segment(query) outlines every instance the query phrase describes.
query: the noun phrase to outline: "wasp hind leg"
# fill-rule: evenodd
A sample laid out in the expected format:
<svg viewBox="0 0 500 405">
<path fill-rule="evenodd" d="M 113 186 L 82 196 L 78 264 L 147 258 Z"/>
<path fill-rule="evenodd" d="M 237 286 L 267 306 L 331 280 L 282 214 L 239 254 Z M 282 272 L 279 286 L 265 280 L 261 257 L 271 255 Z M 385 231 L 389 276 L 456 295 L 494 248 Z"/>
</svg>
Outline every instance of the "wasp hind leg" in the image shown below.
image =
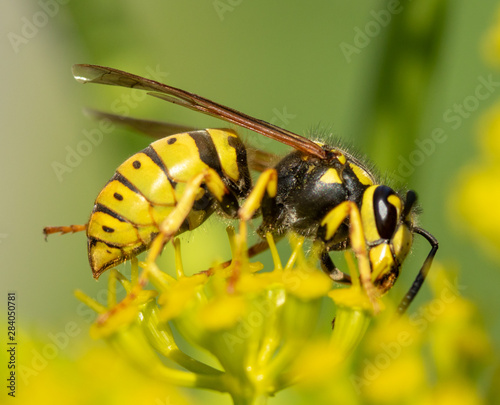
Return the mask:
<svg viewBox="0 0 500 405">
<path fill-rule="evenodd" d="M 187 183 L 182 196 L 173 210 L 163 221 L 159 226 L 159 232 L 152 242 L 148 253 L 144 267 L 145 271 L 141 280 L 145 282 L 144 277 L 153 277 L 157 282 L 162 283 L 163 278 L 159 275 L 160 270 L 155 263 L 163 248 L 178 232 L 191 211 L 199 193 L 200 188 L 204 183 L 208 190 L 215 198 L 218 202 L 222 210 L 232 217 L 237 213 L 239 208 L 237 199 L 227 188 L 218 174 L 212 169 L 208 169 L 195 176 Z"/>
<path fill-rule="evenodd" d="M 82 231 L 86 231 L 87 227 L 87 223 L 83 225 L 76 225 L 60 226 L 46 227 L 43 229 L 43 233 L 46 240 L 49 234 L 50 235 L 55 233 L 59 233 L 62 235 L 69 233 L 74 233 Z"/>
<path fill-rule="evenodd" d="M 266 169 L 259 177 L 255 185 L 247 199 L 238 212 L 238 216 L 240 221 L 239 232 L 237 239 L 237 250 L 236 257 L 229 263 L 235 265 L 230 285 L 234 285 L 239 276 L 241 263 L 240 260 L 248 260 L 248 258 L 268 249 L 269 245 L 267 241 L 258 243 L 247 250 L 247 222 L 254 217 L 256 213 L 261 207 L 263 198 L 267 194 L 273 201 L 277 193 L 277 171 L 274 169 Z"/>
<path fill-rule="evenodd" d="M 320 225 L 321 225 L 319 230 L 322 234 L 321 239 L 327 241 L 333 238 L 339 228 L 346 218 L 349 218 L 349 232 L 350 244 L 353 251 L 357 258 L 360 276 L 360 282 L 368 297 L 375 313 L 379 313 L 380 307 L 377 298 L 377 291 L 374 286 L 371 277 L 371 268 L 360 214 L 359 209 L 355 203 L 351 201 L 345 201 L 334 208 L 325 216 Z M 332 262 L 333 267 L 331 270 L 335 273 L 335 267 Z M 338 272 L 335 276 L 339 276 Z"/>
<path fill-rule="evenodd" d="M 266 169 L 259 177 L 252 191 L 238 213 L 240 220 L 245 222 L 251 219 L 260 207 L 265 194 L 267 193 L 271 200 L 274 200 L 277 193 L 277 171 L 274 169 Z"/>
<path fill-rule="evenodd" d="M 247 258 L 251 258 L 269 249 L 269 244 L 267 240 L 263 240 L 256 243 L 247 249 Z M 225 268 L 229 267 L 232 263 L 232 259 L 226 261 L 222 263 L 217 266 L 219 268 Z M 208 275 L 209 276 L 213 275 L 216 268 L 212 267 L 200 272 Z"/>
</svg>

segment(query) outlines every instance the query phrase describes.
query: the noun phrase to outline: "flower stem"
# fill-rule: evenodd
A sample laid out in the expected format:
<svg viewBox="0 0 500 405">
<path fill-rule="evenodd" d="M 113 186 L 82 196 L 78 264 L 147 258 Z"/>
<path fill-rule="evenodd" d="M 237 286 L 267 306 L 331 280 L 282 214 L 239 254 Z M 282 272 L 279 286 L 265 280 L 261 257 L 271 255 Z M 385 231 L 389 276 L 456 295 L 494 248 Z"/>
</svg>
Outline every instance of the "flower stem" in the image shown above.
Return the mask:
<svg viewBox="0 0 500 405">
<path fill-rule="evenodd" d="M 268 396 L 266 395 L 259 395 L 252 397 L 241 397 L 233 395 L 232 394 L 233 404 L 236 405 L 266 405 Z"/>
</svg>

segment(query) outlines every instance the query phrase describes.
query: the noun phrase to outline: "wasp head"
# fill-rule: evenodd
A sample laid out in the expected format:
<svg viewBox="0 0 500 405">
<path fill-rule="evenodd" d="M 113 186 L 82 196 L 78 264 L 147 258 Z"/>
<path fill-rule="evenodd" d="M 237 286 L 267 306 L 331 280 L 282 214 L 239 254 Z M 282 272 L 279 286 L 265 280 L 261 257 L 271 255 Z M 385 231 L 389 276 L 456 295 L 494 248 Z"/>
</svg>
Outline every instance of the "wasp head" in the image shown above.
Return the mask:
<svg viewBox="0 0 500 405">
<path fill-rule="evenodd" d="M 413 218 L 412 209 L 416 201 L 416 194 L 412 191 L 407 192 L 406 202 L 389 187 L 382 185 L 369 186 L 363 195 L 361 214 L 369 255 L 372 273 L 372 281 L 382 294 L 390 289 L 399 275 L 401 265 L 411 248 L 413 239 Z"/>
</svg>

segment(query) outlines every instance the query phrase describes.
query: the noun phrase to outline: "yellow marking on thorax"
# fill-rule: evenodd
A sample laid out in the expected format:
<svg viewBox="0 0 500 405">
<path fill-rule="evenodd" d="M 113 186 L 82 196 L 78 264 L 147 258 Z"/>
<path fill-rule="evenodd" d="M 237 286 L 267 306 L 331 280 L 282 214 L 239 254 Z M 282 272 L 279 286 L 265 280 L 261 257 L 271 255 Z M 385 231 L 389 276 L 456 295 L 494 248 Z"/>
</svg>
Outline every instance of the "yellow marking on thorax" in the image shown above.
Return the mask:
<svg viewBox="0 0 500 405">
<path fill-rule="evenodd" d="M 207 129 L 206 131 L 209 133 L 217 151 L 223 172 L 231 179 L 238 182 L 240 175 L 237 163 L 237 154 L 235 148 L 229 144 L 229 137 L 238 138 L 235 132 L 231 130 Z"/>
<path fill-rule="evenodd" d="M 161 158 L 171 177 L 175 182 L 187 182 L 208 167 L 199 157 L 200 153 L 193 138 L 187 133 L 182 133 L 153 142 L 151 146 Z M 175 142 L 171 142 L 175 137 Z"/>
<path fill-rule="evenodd" d="M 352 163 L 349 163 L 349 165 L 360 182 L 364 185 L 373 185 L 373 181 L 371 177 L 365 170 L 358 166 Z"/>
<path fill-rule="evenodd" d="M 143 153 L 138 153 L 124 162 L 117 170 L 120 173 L 143 194 L 145 198 L 153 204 L 166 205 L 175 205 L 175 196 L 173 188 L 166 174 L 150 157 Z"/>
<path fill-rule="evenodd" d="M 342 184 L 342 181 L 337 171 L 333 168 L 329 168 L 322 176 L 319 181 L 324 183 L 331 184 L 333 183 Z"/>
</svg>

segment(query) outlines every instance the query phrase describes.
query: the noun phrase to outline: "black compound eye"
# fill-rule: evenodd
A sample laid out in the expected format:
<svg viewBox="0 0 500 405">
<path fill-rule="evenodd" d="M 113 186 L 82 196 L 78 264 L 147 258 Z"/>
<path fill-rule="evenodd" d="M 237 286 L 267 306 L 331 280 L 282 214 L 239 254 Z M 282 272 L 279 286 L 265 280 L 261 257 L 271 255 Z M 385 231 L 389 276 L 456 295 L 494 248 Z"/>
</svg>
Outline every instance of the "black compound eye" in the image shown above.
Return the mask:
<svg viewBox="0 0 500 405">
<path fill-rule="evenodd" d="M 375 219 L 377 230 L 381 238 L 390 240 L 396 228 L 398 219 L 397 208 L 388 201 L 388 197 L 396 194 L 390 187 L 384 186 L 380 186 L 374 191 L 373 198 L 373 203 Z"/>
</svg>

